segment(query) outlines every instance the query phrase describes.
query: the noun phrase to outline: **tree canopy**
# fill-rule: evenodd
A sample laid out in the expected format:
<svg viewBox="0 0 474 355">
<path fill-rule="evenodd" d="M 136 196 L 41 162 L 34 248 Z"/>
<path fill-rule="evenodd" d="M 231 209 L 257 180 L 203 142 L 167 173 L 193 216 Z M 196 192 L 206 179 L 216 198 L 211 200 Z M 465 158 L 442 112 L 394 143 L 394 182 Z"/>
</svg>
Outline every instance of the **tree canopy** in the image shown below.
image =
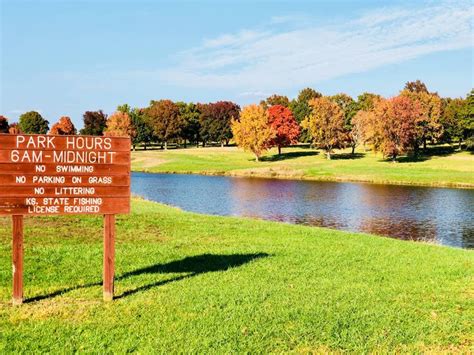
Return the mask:
<svg viewBox="0 0 474 355">
<path fill-rule="evenodd" d="M 49 134 L 62 135 L 75 135 L 76 133 L 76 129 L 69 116 L 62 116 L 57 123 L 56 123 L 52 126 L 50 131 Z"/>
<path fill-rule="evenodd" d="M 19 127 L 22 132 L 26 134 L 47 134 L 49 126 L 49 122 L 42 117 L 38 112 L 34 111 L 30 111 L 23 114 L 19 117 Z"/>
<path fill-rule="evenodd" d="M 103 132 L 106 127 L 107 121 L 107 115 L 101 110 L 97 111 L 86 111 L 83 115 L 84 127 L 79 131 L 83 135 L 90 135 L 99 136 L 103 135 Z"/>
</svg>

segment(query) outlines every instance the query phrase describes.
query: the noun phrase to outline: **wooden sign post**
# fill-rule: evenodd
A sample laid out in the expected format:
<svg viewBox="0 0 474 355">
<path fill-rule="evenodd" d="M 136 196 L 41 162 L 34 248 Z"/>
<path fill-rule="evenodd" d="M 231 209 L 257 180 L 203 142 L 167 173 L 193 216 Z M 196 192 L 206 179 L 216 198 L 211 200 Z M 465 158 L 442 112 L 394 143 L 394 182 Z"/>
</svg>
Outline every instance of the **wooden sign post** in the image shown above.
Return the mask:
<svg viewBox="0 0 474 355">
<path fill-rule="evenodd" d="M 115 214 L 130 213 L 130 138 L 120 137 L 33 135 L 18 135 L 0 134 L 0 215 L 12 215 L 12 258 L 13 280 L 13 304 L 17 305 L 23 303 L 23 215 L 61 215 L 92 214 L 104 216 L 104 226 L 103 245 L 104 249 L 103 270 L 103 297 L 106 302 L 112 300 L 114 291 Z"/>
</svg>

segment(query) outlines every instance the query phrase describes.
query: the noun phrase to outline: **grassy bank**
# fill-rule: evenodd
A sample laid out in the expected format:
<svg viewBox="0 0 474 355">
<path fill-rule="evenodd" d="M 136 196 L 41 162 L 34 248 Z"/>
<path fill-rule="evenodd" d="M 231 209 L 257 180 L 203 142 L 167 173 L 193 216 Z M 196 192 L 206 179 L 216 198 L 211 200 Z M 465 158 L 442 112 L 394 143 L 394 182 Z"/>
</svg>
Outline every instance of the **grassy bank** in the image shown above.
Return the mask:
<svg viewBox="0 0 474 355">
<path fill-rule="evenodd" d="M 353 157 L 346 151 L 339 151 L 329 162 L 320 151 L 302 147 L 285 148 L 283 156 L 278 156 L 275 150 L 270 151 L 261 162 L 255 162 L 251 154 L 245 153 L 234 147 L 229 148 L 198 148 L 170 150 L 137 151 L 132 154 L 132 169 L 136 171 L 144 171 L 170 173 L 224 174 L 229 175 L 337 181 L 353 181 L 392 184 L 422 185 L 433 186 L 474 187 L 474 155 L 467 152 L 455 152 L 446 147 L 431 149 L 428 154 L 415 161 L 402 157 L 398 163 L 394 163 L 383 160 L 382 156 L 360 151 Z"/>
<path fill-rule="evenodd" d="M 235 218 L 197 215 L 142 200 L 133 200 L 132 215 L 119 217 L 117 222 L 116 269 L 116 300 L 108 305 L 101 302 L 101 219 L 93 217 L 28 218 L 26 222 L 25 287 L 27 303 L 20 307 L 11 307 L 10 222 L 9 218 L 0 218 L 0 353 L 25 351 L 82 352 L 124 351 L 203 352 L 264 352 L 350 350 L 354 351 L 387 350 L 411 351 L 472 350 L 474 309 L 472 284 L 474 254 L 470 251 L 331 230 Z"/>
</svg>

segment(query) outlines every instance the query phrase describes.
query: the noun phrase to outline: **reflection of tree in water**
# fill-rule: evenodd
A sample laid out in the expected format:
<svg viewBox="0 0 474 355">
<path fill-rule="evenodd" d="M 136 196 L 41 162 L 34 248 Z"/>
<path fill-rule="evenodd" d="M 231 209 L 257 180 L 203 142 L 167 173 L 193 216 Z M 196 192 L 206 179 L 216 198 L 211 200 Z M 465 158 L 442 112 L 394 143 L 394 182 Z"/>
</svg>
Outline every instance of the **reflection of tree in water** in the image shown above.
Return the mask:
<svg viewBox="0 0 474 355">
<path fill-rule="evenodd" d="M 468 227 L 464 226 L 462 229 L 461 236 L 461 243 L 460 247 L 465 248 L 470 248 L 470 249 L 474 248 L 474 227 Z"/>
<path fill-rule="evenodd" d="M 297 224 L 301 224 L 310 226 L 323 227 L 340 229 L 345 230 L 349 230 L 345 224 L 340 220 L 327 216 L 315 216 L 306 215 L 302 216 L 296 216 L 292 222 Z"/>
<path fill-rule="evenodd" d="M 360 227 L 360 231 L 372 234 L 376 234 L 404 240 L 422 241 L 429 242 L 436 242 L 438 238 L 437 237 L 436 228 L 430 224 L 430 221 L 417 221 L 408 219 L 400 220 L 394 220 L 386 218 L 370 218 L 361 221 Z"/>
</svg>

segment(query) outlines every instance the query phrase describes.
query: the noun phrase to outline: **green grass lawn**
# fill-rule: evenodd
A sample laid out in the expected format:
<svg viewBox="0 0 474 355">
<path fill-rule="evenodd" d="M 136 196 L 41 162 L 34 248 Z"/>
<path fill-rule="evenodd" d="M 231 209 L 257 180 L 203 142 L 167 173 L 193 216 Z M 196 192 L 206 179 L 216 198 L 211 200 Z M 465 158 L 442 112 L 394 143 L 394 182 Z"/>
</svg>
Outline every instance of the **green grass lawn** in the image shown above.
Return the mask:
<svg viewBox="0 0 474 355">
<path fill-rule="evenodd" d="M 241 151 L 234 147 L 212 148 L 197 148 L 139 151 L 132 153 L 132 169 L 136 171 L 143 171 L 169 173 L 186 173 L 219 174 L 246 176 L 288 178 L 320 180 L 372 182 L 377 183 L 464 187 L 474 188 L 474 155 L 468 152 L 460 152 L 452 150 L 448 147 L 442 147 L 432 148 L 427 155 L 416 161 L 403 157 L 396 163 L 383 160 L 382 156 L 369 152 L 358 151 L 354 158 L 347 151 L 337 151 L 333 159 L 328 161 L 320 151 L 302 147 L 285 148 L 281 157 L 277 156 L 275 148 L 266 154 L 261 162 L 255 162 L 252 155 Z"/>
<path fill-rule="evenodd" d="M 473 271 L 474 255 L 471 251 L 339 231 L 238 218 L 197 215 L 143 200 L 133 200 L 131 216 L 118 216 L 116 254 L 116 300 L 110 303 L 102 303 L 101 275 L 102 261 L 101 218 L 96 217 L 67 217 L 27 218 L 25 232 L 25 305 L 11 307 L 11 241 L 10 218 L 0 218 L 0 353 L 37 352 L 175 352 L 227 353 L 232 352 L 322 352 L 331 350 L 370 351 L 473 351 L 474 294 Z"/>
</svg>

